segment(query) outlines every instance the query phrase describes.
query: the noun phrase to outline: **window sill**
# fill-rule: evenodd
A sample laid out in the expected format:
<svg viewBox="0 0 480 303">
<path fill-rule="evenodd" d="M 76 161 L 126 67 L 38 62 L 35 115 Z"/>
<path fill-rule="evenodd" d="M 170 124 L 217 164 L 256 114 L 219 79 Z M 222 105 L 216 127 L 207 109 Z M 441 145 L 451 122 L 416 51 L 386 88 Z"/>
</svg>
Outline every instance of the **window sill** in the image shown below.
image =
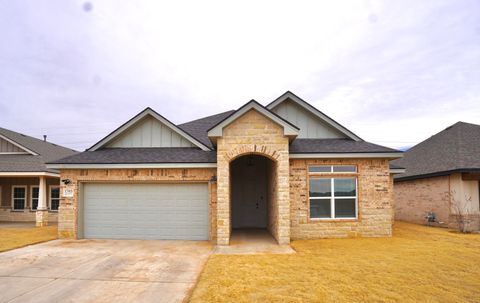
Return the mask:
<svg viewBox="0 0 480 303">
<path fill-rule="evenodd" d="M 357 222 L 360 220 L 357 218 L 310 218 L 308 222 L 311 223 L 324 223 L 341 222 Z"/>
<path fill-rule="evenodd" d="M 25 209 L 13 209 L 9 210 L 12 212 L 16 212 L 21 213 L 19 212 L 24 213 L 25 211 Z"/>
<path fill-rule="evenodd" d="M 58 210 L 53 210 L 49 209 L 48 212 L 54 213 L 58 213 Z"/>
</svg>

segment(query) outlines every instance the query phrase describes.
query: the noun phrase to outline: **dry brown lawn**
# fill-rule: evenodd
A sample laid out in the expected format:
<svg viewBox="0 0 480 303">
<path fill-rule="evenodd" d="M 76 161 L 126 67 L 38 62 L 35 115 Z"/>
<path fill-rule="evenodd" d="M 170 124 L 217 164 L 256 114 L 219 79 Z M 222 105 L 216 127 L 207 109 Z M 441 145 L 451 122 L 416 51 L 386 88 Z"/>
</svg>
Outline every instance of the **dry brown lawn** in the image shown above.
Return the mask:
<svg viewBox="0 0 480 303">
<path fill-rule="evenodd" d="M 388 238 L 330 239 L 293 241 L 291 245 L 298 253 L 290 255 L 212 255 L 209 259 L 189 302 L 480 302 L 480 234 L 459 234 L 443 229 L 398 222 L 394 225 L 394 237 Z"/>
<path fill-rule="evenodd" d="M 28 245 L 47 241 L 52 240 L 57 238 L 57 226 L 48 226 L 46 227 L 18 228 L 0 228 L 0 252 L 1 252 L 21 247 Z"/>
</svg>

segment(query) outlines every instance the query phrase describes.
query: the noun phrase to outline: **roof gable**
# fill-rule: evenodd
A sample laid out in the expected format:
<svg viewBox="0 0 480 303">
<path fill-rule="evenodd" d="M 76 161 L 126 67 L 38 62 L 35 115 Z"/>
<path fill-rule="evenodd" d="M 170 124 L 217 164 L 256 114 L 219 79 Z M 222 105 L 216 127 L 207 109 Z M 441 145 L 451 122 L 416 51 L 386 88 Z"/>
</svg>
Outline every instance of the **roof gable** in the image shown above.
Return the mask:
<svg viewBox="0 0 480 303">
<path fill-rule="evenodd" d="M 362 139 L 346 128 L 305 101 L 288 90 L 287 92 L 282 95 L 266 106 L 266 108 L 276 113 L 296 125 L 300 126 L 299 138 L 349 138 L 360 142 Z"/>
<path fill-rule="evenodd" d="M 147 108 L 141 112 L 118 128 L 87 150 L 94 151 L 102 148 L 123 147 L 185 147 L 196 146 L 203 150 L 211 150 L 192 136 L 150 108 Z"/>
<path fill-rule="evenodd" d="M 284 135 L 293 138 L 297 136 L 299 132 L 299 128 L 284 119 L 276 114 L 267 109 L 260 104 L 254 100 L 250 101 L 236 111 L 227 117 L 211 128 L 207 131 L 208 137 L 215 142 L 215 138 L 223 136 L 223 129 L 237 119 L 242 116 L 250 110 L 254 110 L 271 120 L 282 127 L 284 131 Z"/>
<path fill-rule="evenodd" d="M 0 154 L 25 154 L 36 155 L 36 153 L 23 146 L 8 138 L 7 137 L 0 134 Z"/>
<path fill-rule="evenodd" d="M 128 130 L 119 135 L 105 146 L 109 148 L 156 147 L 195 147 L 195 145 L 191 142 L 173 130 L 150 115 L 148 115 L 131 126 Z"/>
</svg>

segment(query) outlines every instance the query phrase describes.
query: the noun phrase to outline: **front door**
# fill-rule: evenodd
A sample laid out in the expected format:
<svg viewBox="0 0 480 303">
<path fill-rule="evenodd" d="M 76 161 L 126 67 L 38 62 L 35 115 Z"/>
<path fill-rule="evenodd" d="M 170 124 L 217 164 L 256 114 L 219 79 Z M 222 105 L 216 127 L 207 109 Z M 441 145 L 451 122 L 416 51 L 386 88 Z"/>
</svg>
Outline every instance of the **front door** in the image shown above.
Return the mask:
<svg viewBox="0 0 480 303">
<path fill-rule="evenodd" d="M 232 228 L 267 228 L 267 187 L 266 158 L 258 156 L 246 156 L 238 159 L 233 162 L 231 167 L 232 187 Z"/>
</svg>

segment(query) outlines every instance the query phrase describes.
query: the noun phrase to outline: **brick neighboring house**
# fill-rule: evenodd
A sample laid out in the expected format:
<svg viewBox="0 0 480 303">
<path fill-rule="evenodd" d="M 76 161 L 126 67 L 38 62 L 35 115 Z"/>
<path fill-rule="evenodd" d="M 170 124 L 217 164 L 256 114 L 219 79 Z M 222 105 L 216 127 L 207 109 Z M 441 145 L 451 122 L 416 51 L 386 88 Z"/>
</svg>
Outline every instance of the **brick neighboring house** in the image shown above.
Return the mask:
<svg viewBox="0 0 480 303">
<path fill-rule="evenodd" d="M 38 226 L 46 225 L 49 221 L 57 221 L 57 213 L 60 196 L 59 188 L 60 182 L 60 175 L 58 170 L 47 168 L 45 162 L 54 160 L 75 154 L 76 152 L 70 149 L 56 145 L 52 143 L 21 134 L 4 128 L 0 128 L 0 221 L 36 221 Z"/>
<path fill-rule="evenodd" d="M 68 180 L 61 188 L 69 194 L 62 196 L 59 214 L 59 236 L 65 238 L 172 239 L 209 240 L 220 245 L 228 245 L 231 233 L 240 228 L 266 229 L 281 244 L 289 243 L 291 239 L 362 236 L 369 237 L 392 236 L 393 200 L 392 179 L 388 161 L 403 156 L 399 151 L 366 142 L 338 123 L 292 93 L 287 92 L 265 107 L 253 100 L 237 109 L 178 125 L 172 123 L 151 109 L 147 108 L 84 152 L 53 162 L 48 166 L 60 170 L 62 180 Z"/>
<path fill-rule="evenodd" d="M 456 227 L 456 219 L 459 209 L 470 218 L 470 230 L 480 230 L 480 220 L 479 184 L 480 176 L 480 125 L 471 124 L 462 122 L 458 122 L 413 147 L 404 154 L 404 158 L 392 161 L 392 164 L 401 166 L 406 168 L 406 173 L 396 175 L 394 180 L 395 206 L 395 219 L 423 224 L 427 223 L 425 216 L 432 211 L 443 226 Z"/>
</svg>

